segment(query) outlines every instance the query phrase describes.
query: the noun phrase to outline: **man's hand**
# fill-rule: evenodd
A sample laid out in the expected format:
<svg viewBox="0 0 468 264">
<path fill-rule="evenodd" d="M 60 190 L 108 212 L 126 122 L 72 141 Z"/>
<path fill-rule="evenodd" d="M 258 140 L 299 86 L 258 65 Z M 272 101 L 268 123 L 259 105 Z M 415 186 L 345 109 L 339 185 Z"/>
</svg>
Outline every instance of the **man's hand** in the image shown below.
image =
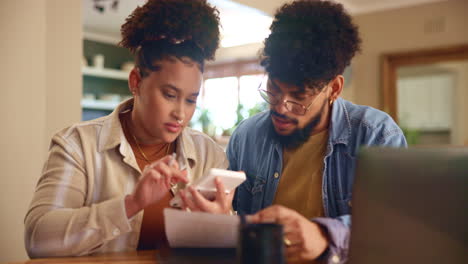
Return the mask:
<svg viewBox="0 0 468 264">
<path fill-rule="evenodd" d="M 171 184 L 174 184 L 178 182 L 182 182 L 186 183 L 188 182 L 186 170 L 180 172 L 177 162 L 173 162 L 173 157 L 169 156 L 165 156 L 165 157 L 145 167 L 141 177 L 136 186 L 132 194 L 128 195 L 125 199 L 125 206 L 128 218 L 129 218 L 148 206 L 162 199 L 169 191 Z"/>
<path fill-rule="evenodd" d="M 188 187 L 188 191 L 186 190 L 180 190 L 180 196 L 183 202 L 182 210 L 190 209 L 192 211 L 200 211 L 212 213 L 225 214 L 229 214 L 232 209 L 232 202 L 234 195 L 234 189 L 228 194 L 225 193 L 225 188 L 223 184 L 217 176 L 215 179 L 215 183 L 217 191 L 215 200 L 211 201 L 202 196 L 201 194 L 192 187 Z M 191 197 L 186 194 L 190 191 Z"/>
<path fill-rule="evenodd" d="M 263 210 L 254 215 L 248 217 L 249 222 L 258 223 L 276 223 L 284 225 L 284 235 L 285 241 L 290 242 L 286 247 L 286 255 L 289 263 L 315 259 L 323 253 L 328 248 L 328 242 L 324 232 L 319 225 L 307 219 L 294 210 L 278 205 L 274 205 Z"/>
</svg>

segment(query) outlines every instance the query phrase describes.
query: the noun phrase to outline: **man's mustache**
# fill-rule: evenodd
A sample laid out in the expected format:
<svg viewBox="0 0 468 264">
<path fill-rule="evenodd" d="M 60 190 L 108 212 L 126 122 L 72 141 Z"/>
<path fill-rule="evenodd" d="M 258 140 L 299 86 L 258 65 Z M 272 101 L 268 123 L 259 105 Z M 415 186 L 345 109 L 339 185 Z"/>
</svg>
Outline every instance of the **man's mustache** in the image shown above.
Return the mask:
<svg viewBox="0 0 468 264">
<path fill-rule="evenodd" d="M 269 110 L 271 111 L 271 115 L 273 115 L 280 118 L 290 122 L 293 122 L 294 124 L 298 124 L 298 120 L 287 116 L 279 113 L 273 110 Z"/>
</svg>

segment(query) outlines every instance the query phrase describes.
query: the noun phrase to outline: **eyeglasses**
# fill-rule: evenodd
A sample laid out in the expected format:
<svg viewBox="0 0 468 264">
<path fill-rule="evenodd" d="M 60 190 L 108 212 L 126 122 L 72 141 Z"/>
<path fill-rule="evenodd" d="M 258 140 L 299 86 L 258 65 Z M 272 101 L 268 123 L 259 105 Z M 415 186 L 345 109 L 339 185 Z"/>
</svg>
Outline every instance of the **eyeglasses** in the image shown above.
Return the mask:
<svg viewBox="0 0 468 264">
<path fill-rule="evenodd" d="M 290 112 L 297 115 L 305 115 L 306 113 L 310 108 L 319 96 L 318 96 L 320 93 L 316 96 L 308 106 L 304 106 L 303 104 L 296 102 L 288 100 L 285 100 L 281 101 L 281 97 L 279 94 L 275 94 L 265 89 L 259 88 L 258 89 L 258 90 L 261 96 L 268 104 L 273 105 L 284 104 L 285 108 Z"/>
</svg>

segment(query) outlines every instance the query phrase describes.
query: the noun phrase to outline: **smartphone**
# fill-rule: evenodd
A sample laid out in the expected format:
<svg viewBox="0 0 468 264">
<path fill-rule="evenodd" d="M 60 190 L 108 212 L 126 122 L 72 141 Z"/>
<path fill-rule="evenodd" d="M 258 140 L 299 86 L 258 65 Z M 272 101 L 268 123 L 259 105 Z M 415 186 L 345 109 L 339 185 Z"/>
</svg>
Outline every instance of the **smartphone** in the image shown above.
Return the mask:
<svg viewBox="0 0 468 264">
<path fill-rule="evenodd" d="M 198 179 L 191 184 L 186 187 L 192 186 L 198 191 L 206 198 L 209 200 L 214 200 L 216 195 L 215 177 L 219 177 L 219 178 L 224 185 L 227 195 L 243 182 L 245 181 L 246 177 L 245 172 L 240 172 L 221 169 L 213 168 L 209 170 L 207 175 Z M 170 206 L 179 208 L 182 207 L 183 202 L 178 193 L 170 202 Z M 188 191 L 187 195 L 190 197 L 190 193 Z"/>
</svg>

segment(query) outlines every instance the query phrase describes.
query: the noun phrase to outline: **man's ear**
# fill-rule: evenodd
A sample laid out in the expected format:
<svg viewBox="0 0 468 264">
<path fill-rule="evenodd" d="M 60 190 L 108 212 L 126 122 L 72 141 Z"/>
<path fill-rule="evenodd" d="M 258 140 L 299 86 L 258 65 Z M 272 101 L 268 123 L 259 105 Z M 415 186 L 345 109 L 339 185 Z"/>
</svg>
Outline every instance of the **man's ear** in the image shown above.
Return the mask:
<svg viewBox="0 0 468 264">
<path fill-rule="evenodd" d="M 141 76 L 137 67 L 134 67 L 129 74 L 129 78 L 128 83 L 129 90 L 132 94 L 134 96 L 138 94 L 139 94 L 139 89 L 141 80 Z"/>
<path fill-rule="evenodd" d="M 331 90 L 330 100 L 334 101 L 339 97 L 342 92 L 344 85 L 344 77 L 341 75 L 337 75 L 334 80 L 333 79 L 330 85 L 332 89 Z"/>
</svg>

